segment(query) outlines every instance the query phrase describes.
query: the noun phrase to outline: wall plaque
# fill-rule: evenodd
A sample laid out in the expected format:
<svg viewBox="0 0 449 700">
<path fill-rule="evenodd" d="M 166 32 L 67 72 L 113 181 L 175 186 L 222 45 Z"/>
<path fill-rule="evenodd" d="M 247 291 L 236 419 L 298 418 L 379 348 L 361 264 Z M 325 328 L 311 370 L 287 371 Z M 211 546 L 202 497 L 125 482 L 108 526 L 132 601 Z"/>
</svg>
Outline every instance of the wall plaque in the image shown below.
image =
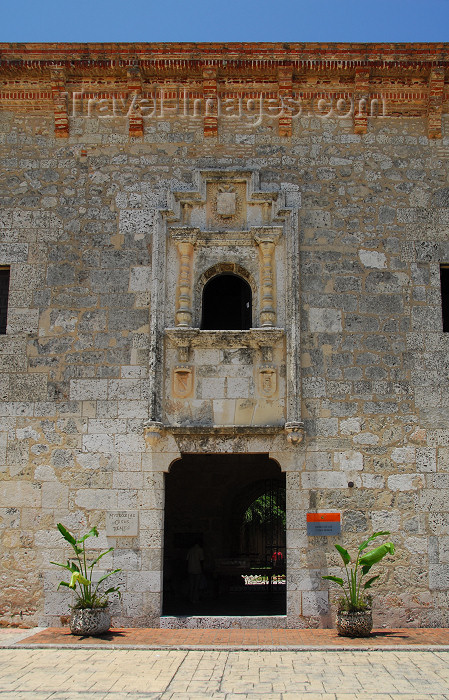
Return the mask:
<svg viewBox="0 0 449 700">
<path fill-rule="evenodd" d="M 138 532 L 138 511 L 110 511 L 106 513 L 106 536 L 116 536 L 114 537 L 126 536 L 130 537 L 137 536 Z"/>
<path fill-rule="evenodd" d="M 333 535 L 339 535 L 341 532 L 341 513 L 307 513 L 307 535 L 316 536 L 322 535 L 326 536 Z"/>
</svg>

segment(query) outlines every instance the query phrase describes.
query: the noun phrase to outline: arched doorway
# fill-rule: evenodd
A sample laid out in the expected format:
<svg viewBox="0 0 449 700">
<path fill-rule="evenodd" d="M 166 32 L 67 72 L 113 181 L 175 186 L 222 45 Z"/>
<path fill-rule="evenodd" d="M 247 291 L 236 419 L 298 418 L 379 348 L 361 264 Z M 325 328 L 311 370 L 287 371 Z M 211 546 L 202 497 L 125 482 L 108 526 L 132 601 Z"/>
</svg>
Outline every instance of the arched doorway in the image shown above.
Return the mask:
<svg viewBox="0 0 449 700">
<path fill-rule="evenodd" d="M 217 274 L 204 285 L 202 297 L 202 307 L 201 330 L 245 330 L 250 328 L 252 323 L 252 292 L 249 283 L 238 275 L 230 273 Z"/>
<path fill-rule="evenodd" d="M 201 454 L 185 456 L 173 464 L 165 479 L 164 576 L 163 615 L 261 616 L 286 614 L 285 557 L 285 476 L 276 463 L 265 454 Z M 189 582 L 187 556 L 195 545 L 203 550 L 202 572 L 198 595 L 191 590 L 192 575 Z"/>
</svg>

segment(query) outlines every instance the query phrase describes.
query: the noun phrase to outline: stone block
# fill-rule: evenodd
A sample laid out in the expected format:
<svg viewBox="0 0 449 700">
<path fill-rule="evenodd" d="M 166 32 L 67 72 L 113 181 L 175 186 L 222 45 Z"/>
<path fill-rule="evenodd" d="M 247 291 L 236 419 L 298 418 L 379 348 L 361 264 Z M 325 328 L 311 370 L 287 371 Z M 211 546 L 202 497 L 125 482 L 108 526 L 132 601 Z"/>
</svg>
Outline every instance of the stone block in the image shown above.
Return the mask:
<svg viewBox="0 0 449 700">
<path fill-rule="evenodd" d="M 151 286 L 151 267 L 140 266 L 142 267 L 132 267 L 130 271 L 129 288 L 129 292 L 143 292 L 149 290 Z"/>
<path fill-rule="evenodd" d="M 365 473 L 361 475 L 362 483 L 363 488 L 377 489 L 385 489 L 385 480 L 383 476 L 375 474 L 367 474 Z"/>
<path fill-rule="evenodd" d="M 70 399 L 85 401 L 99 399 L 106 399 L 108 392 L 108 379 L 72 379 L 70 382 Z"/>
<path fill-rule="evenodd" d="M 9 507 L 13 506 L 17 508 L 26 507 L 30 507 L 37 508 L 41 506 L 42 500 L 42 493 L 40 484 L 16 480 L 18 481 L 4 481 L 0 483 L 0 507 Z"/>
<path fill-rule="evenodd" d="M 301 486 L 305 489 L 333 489 L 338 488 L 343 489 L 347 489 L 347 480 L 346 475 L 340 472 L 320 471 L 314 472 L 303 472 L 301 475 Z"/>
<path fill-rule="evenodd" d="M 334 453 L 334 465 L 342 471 L 346 471 L 363 470 L 363 457 L 362 453 L 350 450 L 346 452 L 338 452 Z"/>
<path fill-rule="evenodd" d="M 388 477 L 387 481 L 388 487 L 393 491 L 407 491 L 421 489 L 424 485 L 424 477 L 418 474 L 395 474 Z"/>
<path fill-rule="evenodd" d="M 127 435 L 115 435 L 115 449 L 119 452 L 129 452 L 127 453 L 145 452 L 146 448 L 145 441 L 143 435 L 137 434 L 131 434 Z"/>
<path fill-rule="evenodd" d="M 245 398 L 249 397 L 250 393 L 249 384 L 249 379 L 242 377 L 232 377 L 228 376 L 226 384 L 226 394 L 227 398 L 235 399 L 240 398 Z"/>
<path fill-rule="evenodd" d="M 419 507 L 425 512 L 433 513 L 438 512 L 444 513 L 449 511 L 449 489 L 435 490 L 437 489 L 423 489 L 419 495 Z"/>
<path fill-rule="evenodd" d="M 113 453 L 115 448 L 113 436 L 102 433 L 98 434 L 92 434 L 84 435 L 82 439 L 82 450 L 85 452 L 90 452 Z"/>
<path fill-rule="evenodd" d="M 371 520 L 373 531 L 382 531 L 399 532 L 401 525 L 401 514 L 399 510 L 393 510 L 373 510 L 371 513 Z"/>
<path fill-rule="evenodd" d="M 264 400 L 260 399 L 256 402 L 253 418 L 253 425 L 282 425 L 285 421 L 284 405 L 283 401 L 269 400 Z"/>
<path fill-rule="evenodd" d="M 362 249 L 361 248 L 358 252 L 359 259 L 364 267 L 381 269 L 386 268 L 387 264 L 386 254 L 377 251 Z"/>
<path fill-rule="evenodd" d="M 45 400 L 47 397 L 47 376 L 40 374 L 15 374 L 10 377 L 9 392 L 14 401 L 31 401 L 29 402 Z"/>
<path fill-rule="evenodd" d="M 235 404 L 234 423 L 237 425 L 253 425 L 253 416 L 256 403 L 255 399 L 236 399 Z"/>
<path fill-rule="evenodd" d="M 127 590 L 139 592 L 162 592 L 162 571 L 132 571 L 127 574 Z"/>
<path fill-rule="evenodd" d="M 342 321 L 341 312 L 337 310 L 328 308 L 309 308 L 309 322 L 310 332 L 315 333 L 340 333 L 342 330 Z"/>
<path fill-rule="evenodd" d="M 225 378 L 203 378 L 199 384 L 199 398 L 206 399 L 212 399 L 225 398 Z"/>
<path fill-rule="evenodd" d="M 87 489 L 77 489 L 75 492 L 75 502 L 78 507 L 90 510 L 98 510 L 102 511 L 118 509 L 117 500 L 117 491 L 108 489 L 89 488 Z"/>
<path fill-rule="evenodd" d="M 323 591 L 315 590 L 313 591 L 304 591 L 302 594 L 302 612 L 303 616 L 316 615 L 324 615 L 328 614 L 330 609 L 329 604 L 329 596 L 328 591 Z"/>
<path fill-rule="evenodd" d="M 430 590 L 449 590 L 449 564 L 429 564 L 429 586 Z"/>
<path fill-rule="evenodd" d="M 10 308 L 8 311 L 8 321 L 7 332 L 13 334 L 18 334 L 23 333 L 31 335 L 38 331 L 39 321 L 39 309 Z"/>
<path fill-rule="evenodd" d="M 235 400 L 229 399 L 220 399 L 212 401 L 213 411 L 213 424 L 222 426 L 227 425 L 233 425 L 235 422 Z"/>
<path fill-rule="evenodd" d="M 400 464 L 413 464 L 415 461 L 415 448 L 410 446 L 411 447 L 404 447 L 392 449 L 391 458 L 395 463 Z"/>
<path fill-rule="evenodd" d="M 139 571 L 141 567 L 141 552 L 134 549 L 120 549 L 116 547 L 113 553 L 113 568 L 120 568 L 124 571 Z"/>
<path fill-rule="evenodd" d="M 69 505 L 68 501 L 69 489 L 67 485 L 52 481 L 45 481 L 42 485 L 42 508 L 61 509 L 68 509 Z"/>
</svg>

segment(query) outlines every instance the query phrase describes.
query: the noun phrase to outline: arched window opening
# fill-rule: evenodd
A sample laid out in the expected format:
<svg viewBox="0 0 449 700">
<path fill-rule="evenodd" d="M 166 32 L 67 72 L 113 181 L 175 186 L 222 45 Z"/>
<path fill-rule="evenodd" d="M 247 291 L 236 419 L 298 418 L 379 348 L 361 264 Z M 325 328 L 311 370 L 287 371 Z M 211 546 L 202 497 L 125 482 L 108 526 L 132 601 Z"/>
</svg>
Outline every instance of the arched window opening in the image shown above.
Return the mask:
<svg viewBox="0 0 449 700">
<path fill-rule="evenodd" d="M 202 315 L 201 330 L 245 330 L 251 328 L 252 320 L 252 294 L 250 285 L 240 276 L 233 274 L 221 274 L 214 277 L 206 283 L 203 290 L 202 305 Z"/>
</svg>

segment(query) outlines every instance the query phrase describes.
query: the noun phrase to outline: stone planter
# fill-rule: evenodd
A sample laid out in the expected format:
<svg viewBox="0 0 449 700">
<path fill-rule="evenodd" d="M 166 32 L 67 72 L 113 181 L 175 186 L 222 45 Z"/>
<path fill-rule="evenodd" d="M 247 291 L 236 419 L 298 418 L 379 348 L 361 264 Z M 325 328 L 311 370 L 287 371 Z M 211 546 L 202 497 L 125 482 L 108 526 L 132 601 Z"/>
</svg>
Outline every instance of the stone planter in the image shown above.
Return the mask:
<svg viewBox="0 0 449 700">
<path fill-rule="evenodd" d="M 97 636 L 103 634 L 109 630 L 111 625 L 111 615 L 108 608 L 95 608 L 87 609 L 76 609 L 72 611 L 69 624 L 71 633 L 75 635 L 84 636 Z"/>
<path fill-rule="evenodd" d="M 372 613 L 371 609 L 359 611 L 354 612 L 342 611 L 337 612 L 336 624 L 338 635 L 349 637 L 366 637 L 370 635 L 373 626 Z"/>
</svg>

